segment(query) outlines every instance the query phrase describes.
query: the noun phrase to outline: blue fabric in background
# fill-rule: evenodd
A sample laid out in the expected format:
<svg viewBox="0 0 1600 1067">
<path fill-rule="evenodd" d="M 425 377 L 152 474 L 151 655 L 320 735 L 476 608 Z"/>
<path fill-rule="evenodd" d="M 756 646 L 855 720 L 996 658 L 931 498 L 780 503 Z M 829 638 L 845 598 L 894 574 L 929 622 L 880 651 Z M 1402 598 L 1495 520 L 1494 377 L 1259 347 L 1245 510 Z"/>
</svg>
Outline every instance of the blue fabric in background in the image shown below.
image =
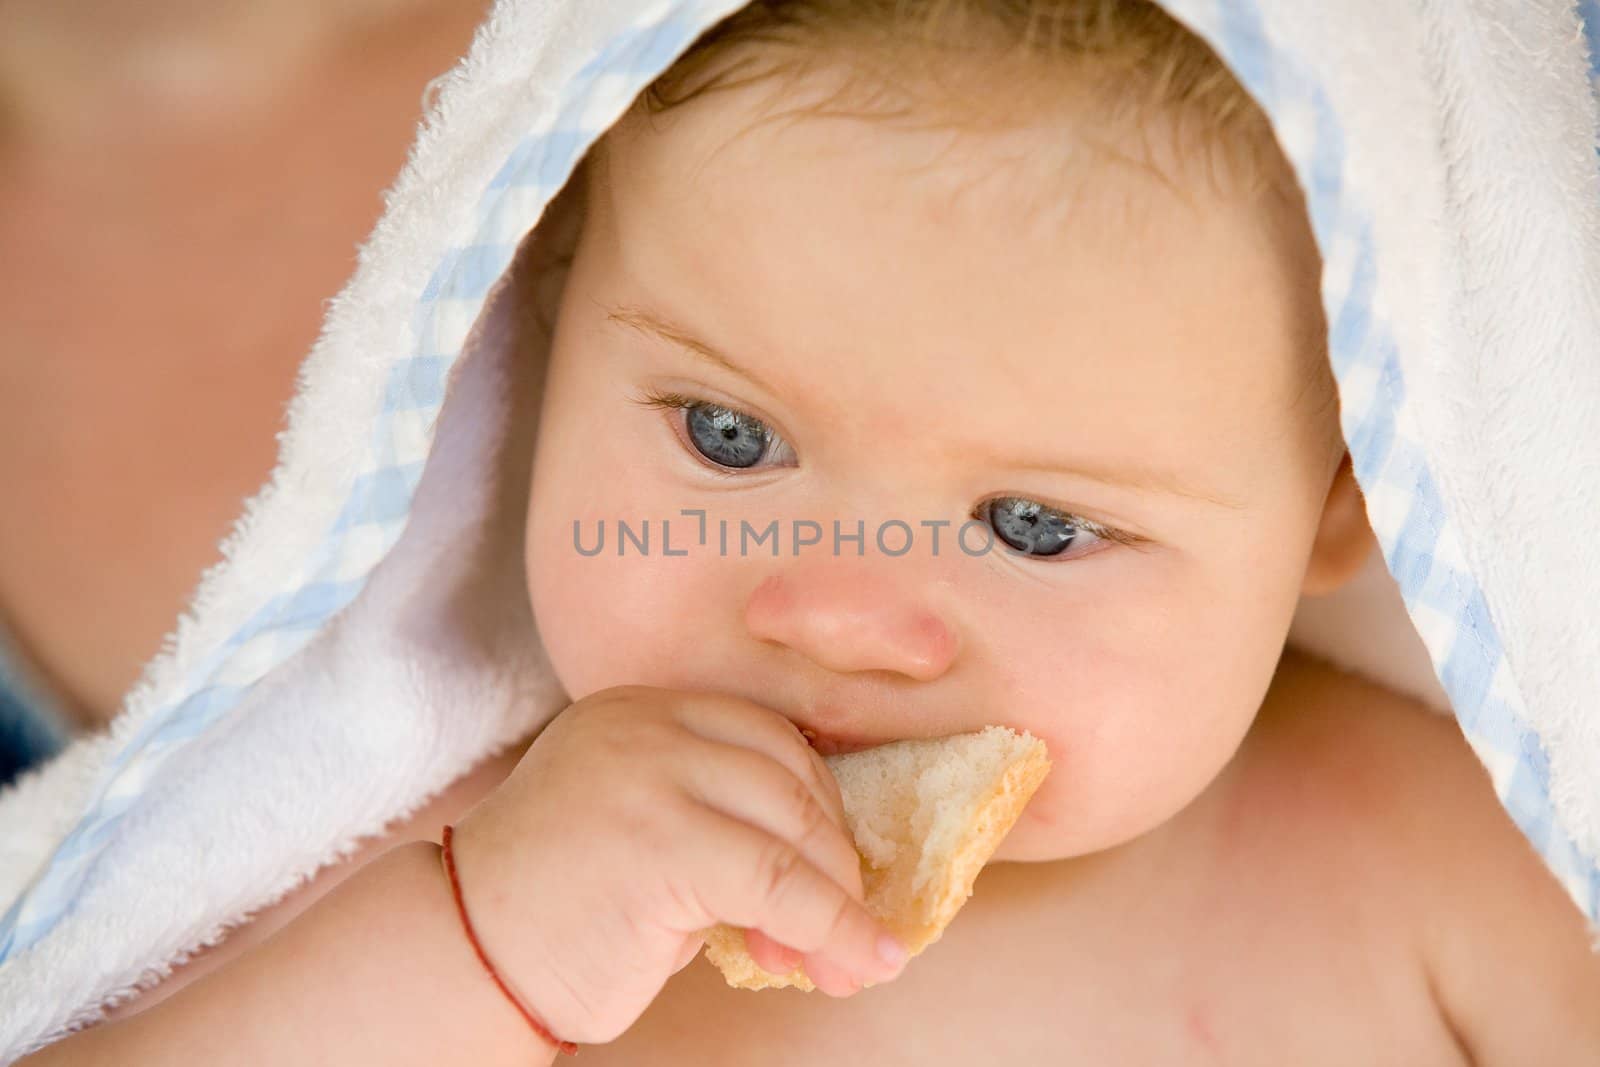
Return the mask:
<svg viewBox="0 0 1600 1067">
<path fill-rule="evenodd" d="M 1588 43 L 1591 74 L 1595 82 L 1596 92 L 1600 95 L 1600 0 L 1578 0 L 1578 10 L 1580 18 L 1584 24 L 1585 36 Z"/>
<path fill-rule="evenodd" d="M 33 680 L 20 653 L 0 624 L 0 788 L 9 783 L 24 771 L 49 759 L 66 747 L 72 736 L 71 726 L 53 699 Z"/>
</svg>

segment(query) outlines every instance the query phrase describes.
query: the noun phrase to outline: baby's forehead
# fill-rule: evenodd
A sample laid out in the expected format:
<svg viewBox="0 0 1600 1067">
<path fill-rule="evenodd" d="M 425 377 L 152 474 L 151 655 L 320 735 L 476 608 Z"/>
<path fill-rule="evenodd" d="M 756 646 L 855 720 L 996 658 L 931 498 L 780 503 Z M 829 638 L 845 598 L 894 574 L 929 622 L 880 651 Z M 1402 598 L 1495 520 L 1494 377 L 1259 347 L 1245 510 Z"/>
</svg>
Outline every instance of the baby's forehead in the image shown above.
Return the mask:
<svg viewBox="0 0 1600 1067">
<path fill-rule="evenodd" d="M 708 236 L 721 229 L 749 243 L 771 240 L 770 223 L 798 214 L 851 226 L 865 237 L 907 238 L 887 232 L 909 224 L 925 258 L 959 254 L 974 244 L 1003 248 L 1019 265 L 1049 271 L 1048 258 L 1076 251 L 1103 258 L 1141 254 L 1153 261 L 1172 257 L 1175 247 L 1211 246 L 1231 259 L 1247 252 L 1297 261 L 1293 272 L 1303 278 L 1317 258 L 1302 203 L 1292 189 L 1259 189 L 1226 176 L 1226 171 L 1187 149 L 1177 127 L 1110 125 L 1071 110 L 1025 122 L 951 125 L 938 116 L 825 116 L 769 110 L 759 94 L 741 89 L 702 100 L 665 118 L 633 117 L 606 134 L 606 192 L 620 205 L 643 200 L 642 214 L 677 218 Z"/>
<path fill-rule="evenodd" d="M 1051 182 L 1051 168 L 1026 154 L 1030 139 L 1061 131 L 1001 131 L 990 136 L 853 121 L 756 122 L 734 93 L 674 114 L 658 128 L 636 124 L 609 146 L 605 180 L 595 186 L 620 281 L 647 306 L 771 384 L 775 402 L 820 423 L 846 427 L 868 417 L 877 433 L 952 452 L 997 439 L 1121 438 L 1184 435 L 1239 444 L 1279 427 L 1300 376 L 1293 354 L 1305 347 L 1307 299 L 1316 307 L 1316 274 L 1255 203 L 1176 188 L 1146 167 L 1080 146 L 1084 165 Z"/>
</svg>

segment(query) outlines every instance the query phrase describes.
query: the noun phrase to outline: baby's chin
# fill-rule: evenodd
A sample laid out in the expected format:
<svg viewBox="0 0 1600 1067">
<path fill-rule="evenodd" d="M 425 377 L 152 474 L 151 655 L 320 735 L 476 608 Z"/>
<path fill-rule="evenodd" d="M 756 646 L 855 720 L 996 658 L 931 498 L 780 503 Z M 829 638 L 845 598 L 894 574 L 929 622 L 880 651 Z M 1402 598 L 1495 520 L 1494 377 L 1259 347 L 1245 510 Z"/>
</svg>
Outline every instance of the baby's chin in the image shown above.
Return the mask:
<svg viewBox="0 0 1600 1067">
<path fill-rule="evenodd" d="M 1051 863 L 1069 861 L 1112 851 L 1134 842 L 1170 820 L 1160 819 L 1152 826 L 1130 825 L 1125 822 L 1118 825 L 1069 825 L 1067 813 L 1056 814 L 1043 807 L 1031 805 L 1024 810 L 1017 823 L 1002 841 L 989 862 Z"/>
<path fill-rule="evenodd" d="M 1082 841 L 1067 840 L 1078 835 L 1063 832 L 1062 826 L 1051 817 L 1041 812 L 1035 804 L 1023 809 L 1017 822 L 1001 842 L 989 862 L 1013 862 L 1036 863 L 1069 860 L 1094 849 L 1082 847 Z"/>
<path fill-rule="evenodd" d="M 1019 863 L 1066 863 L 1113 849 L 1127 842 L 1119 842 L 1101 847 L 1076 848 L 1044 833 L 1018 833 L 1015 828 L 1003 841 L 991 858 L 990 863 L 1008 862 Z"/>
</svg>

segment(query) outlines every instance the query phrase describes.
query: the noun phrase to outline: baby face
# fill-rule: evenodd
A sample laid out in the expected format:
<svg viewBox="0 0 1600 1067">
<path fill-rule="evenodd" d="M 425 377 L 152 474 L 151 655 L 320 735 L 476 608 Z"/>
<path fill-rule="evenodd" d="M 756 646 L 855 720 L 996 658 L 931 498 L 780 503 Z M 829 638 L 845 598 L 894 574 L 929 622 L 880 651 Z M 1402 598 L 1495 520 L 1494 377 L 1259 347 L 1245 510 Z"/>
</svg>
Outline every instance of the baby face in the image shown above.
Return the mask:
<svg viewBox="0 0 1600 1067">
<path fill-rule="evenodd" d="M 940 736 L 1002 723 L 1046 741 L 1054 768 L 995 858 L 1051 861 L 1112 847 L 1161 824 L 1203 791 L 1236 752 L 1275 673 L 1337 456 L 1300 404 L 1304 347 L 1319 327 L 1315 252 L 1302 218 L 1270 226 L 1259 203 L 1107 160 L 1075 139 L 1071 123 L 981 134 L 814 116 L 758 125 L 763 91 L 742 86 L 643 122 L 631 115 L 610 132 L 559 311 L 538 432 L 526 547 L 530 600 L 556 676 L 574 700 L 611 685 L 642 684 L 739 694 L 820 733 L 863 743 Z"/>
</svg>

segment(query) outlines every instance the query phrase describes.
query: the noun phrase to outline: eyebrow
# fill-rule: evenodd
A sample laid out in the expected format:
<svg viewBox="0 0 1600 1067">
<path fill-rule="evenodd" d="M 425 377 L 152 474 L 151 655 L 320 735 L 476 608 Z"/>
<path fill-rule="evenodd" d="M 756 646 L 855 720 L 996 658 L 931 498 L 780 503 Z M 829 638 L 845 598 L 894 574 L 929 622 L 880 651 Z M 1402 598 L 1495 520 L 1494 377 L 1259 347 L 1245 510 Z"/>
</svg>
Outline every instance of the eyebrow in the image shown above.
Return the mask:
<svg viewBox="0 0 1600 1067">
<path fill-rule="evenodd" d="M 1243 502 L 1189 486 L 1169 471 L 1144 467 L 1124 467 L 1114 471 L 1082 466 L 1066 466 L 1040 461 L 1023 461 L 1010 464 L 1016 468 L 1056 475 L 1068 474 L 1110 486 L 1176 495 L 1198 500 L 1226 508 L 1243 510 L 1248 506 Z"/>
<path fill-rule="evenodd" d="M 684 329 L 645 309 L 633 306 L 606 307 L 608 319 L 656 337 L 747 380 L 774 396 L 781 395 L 749 369 L 742 366 L 710 345 L 700 340 Z"/>
<path fill-rule="evenodd" d="M 1116 470 L 1079 466 L 1066 466 L 1046 461 L 1007 461 L 1013 468 L 1053 475 L 1067 474 L 1114 487 L 1166 493 L 1190 498 L 1232 509 L 1245 509 L 1243 502 L 1189 486 L 1171 472 L 1147 467 L 1124 467 Z M 686 352 L 749 381 L 773 396 L 781 395 L 753 372 L 679 326 L 644 308 L 619 305 L 605 308 L 609 320 L 658 338 Z"/>
</svg>

